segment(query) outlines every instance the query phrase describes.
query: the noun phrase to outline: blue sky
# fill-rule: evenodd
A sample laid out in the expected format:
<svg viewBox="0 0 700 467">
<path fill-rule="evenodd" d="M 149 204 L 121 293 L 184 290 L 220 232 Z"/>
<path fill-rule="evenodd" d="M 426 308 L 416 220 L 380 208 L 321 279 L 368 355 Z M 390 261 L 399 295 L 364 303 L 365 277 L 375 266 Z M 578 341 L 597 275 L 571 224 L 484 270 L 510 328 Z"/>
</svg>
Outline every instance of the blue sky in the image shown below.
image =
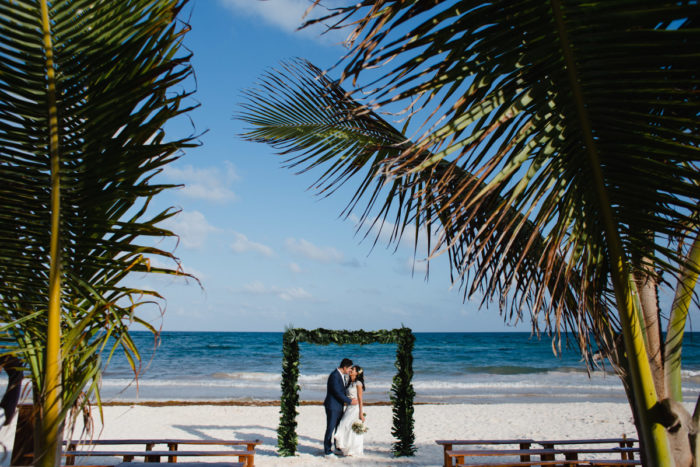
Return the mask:
<svg viewBox="0 0 700 467">
<path fill-rule="evenodd" d="M 190 149 L 164 172 L 159 180 L 186 186 L 160 195 L 154 203 L 156 208 L 177 207 L 183 211 L 167 226 L 181 236 L 177 248 L 174 242 L 160 244 L 181 258 L 184 269 L 200 278 L 203 287 L 178 279 L 149 276 L 137 279 L 161 292 L 167 300 L 166 312 L 162 317 L 153 309 L 141 314 L 165 330 L 222 331 L 282 331 L 288 325 L 307 328 L 380 329 L 408 326 L 417 331 L 494 331 L 513 330 L 505 325 L 496 308 L 478 310 L 478 302 L 463 302 L 461 292 L 450 283 L 446 258 L 432 260 L 430 279 L 425 282 L 425 263 L 419 260 L 412 275 L 412 248 L 409 239 L 395 251 L 380 241 L 376 247 L 356 233 L 354 220 L 339 217 L 351 194 L 347 189 L 330 198 L 321 198 L 308 189 L 315 179 L 314 174 L 297 175 L 281 166 L 283 160 L 267 146 L 243 141 L 238 135 L 245 129 L 242 122 L 232 119 L 245 88 L 251 87 L 264 71 L 294 57 L 305 57 L 324 69 L 336 63 L 343 52 L 342 36 L 319 36 L 319 30 L 295 31 L 309 0 L 192 0 L 187 11 L 192 29 L 186 36 L 186 45 L 193 53 L 199 108 L 190 114 L 193 124 L 185 118 L 168 128 L 171 137 L 203 132 L 200 148 Z M 530 331 L 530 323 L 522 323 L 515 330 Z"/>
<path fill-rule="evenodd" d="M 307 328 L 382 329 L 406 325 L 416 331 L 531 331 L 530 321 L 507 325 L 495 306 L 479 309 L 480 296 L 464 303 L 461 291 L 451 285 L 446 257 L 431 259 L 429 281 L 425 280 L 425 260 L 413 261 L 412 239 L 406 239 L 396 250 L 382 238 L 372 250 L 372 237 L 363 241 L 353 219 L 339 218 L 355 187 L 349 187 L 325 199 L 308 190 L 316 174 L 297 175 L 282 166 L 283 158 L 274 154 L 268 146 L 243 141 L 239 136 L 246 128 L 233 117 L 245 89 L 251 87 L 264 72 L 286 60 L 302 57 L 325 69 L 335 65 L 344 52 L 342 34 L 320 35 L 321 29 L 295 30 L 311 0 L 191 0 L 185 12 L 193 29 L 186 35 L 185 46 L 194 53 L 192 61 L 196 76 L 196 100 L 201 106 L 167 129 L 172 138 L 202 132 L 200 148 L 191 149 L 163 172 L 159 181 L 183 184 L 184 188 L 163 193 L 153 202 L 155 208 L 177 207 L 183 211 L 166 226 L 181 236 L 178 246 L 173 242 L 159 245 L 174 252 L 182 261 L 183 269 L 201 279 L 202 289 L 195 282 L 155 276 L 136 278 L 142 285 L 159 291 L 168 301 L 165 315 L 154 308 L 140 313 L 163 330 L 222 331 L 282 331 L 288 325 Z"/>
</svg>

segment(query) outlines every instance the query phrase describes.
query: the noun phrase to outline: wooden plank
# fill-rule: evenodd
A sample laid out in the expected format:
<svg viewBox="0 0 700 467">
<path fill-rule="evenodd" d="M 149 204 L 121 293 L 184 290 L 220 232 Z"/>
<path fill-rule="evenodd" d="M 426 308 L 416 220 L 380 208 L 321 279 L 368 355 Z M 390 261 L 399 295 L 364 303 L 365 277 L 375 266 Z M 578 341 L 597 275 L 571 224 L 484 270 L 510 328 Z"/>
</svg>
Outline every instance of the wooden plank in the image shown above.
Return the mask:
<svg viewBox="0 0 700 467">
<path fill-rule="evenodd" d="M 467 445 L 494 444 L 511 444 L 532 443 L 537 442 L 531 439 L 526 439 L 521 438 L 517 439 L 481 439 L 459 440 L 436 440 L 435 442 L 438 444 Z"/>
<path fill-rule="evenodd" d="M 488 457 L 520 456 L 520 462 L 526 463 L 531 460 L 529 456 L 540 456 L 540 461 L 554 461 L 557 454 L 565 455 L 566 460 L 573 461 L 577 460 L 580 454 L 626 453 L 631 455 L 636 452 L 639 452 L 639 448 L 616 448 L 592 448 L 570 449 L 503 449 L 481 450 L 450 450 L 446 452 L 450 459 L 450 465 L 452 465 L 452 458 L 458 464 L 464 464 L 464 457 Z M 517 464 L 517 462 L 511 461 L 511 463 Z"/>
<path fill-rule="evenodd" d="M 534 440 L 526 439 L 518 438 L 520 439 L 496 439 L 486 440 L 482 439 L 476 440 L 475 439 L 469 440 L 435 440 L 436 443 L 443 446 L 444 467 L 451 467 L 453 464 L 451 457 L 447 453 L 447 451 L 452 450 L 454 445 L 484 445 L 488 444 L 495 445 L 504 445 L 511 444 L 518 445 L 520 449 L 529 449 Z M 525 455 L 520 459 L 524 461 L 529 460 L 529 456 Z"/>
<path fill-rule="evenodd" d="M 516 467 L 539 466 L 562 466 L 566 465 L 573 466 L 587 465 L 587 461 L 573 460 L 556 460 L 552 461 L 540 460 L 535 461 L 528 461 L 524 462 L 518 461 L 507 462 L 491 463 L 485 464 L 481 463 L 477 464 L 465 463 L 456 464 L 456 467 Z"/>
<path fill-rule="evenodd" d="M 112 439 L 82 440 L 73 440 L 63 443 L 68 445 L 68 451 L 76 451 L 78 445 L 93 446 L 137 445 L 144 444 L 147 451 L 151 451 L 156 444 L 167 444 L 169 451 L 177 451 L 178 454 L 169 453 L 168 462 L 175 463 L 179 453 L 178 448 L 180 445 L 221 446 L 245 446 L 248 452 L 254 453 L 256 446 L 263 443 L 258 439 L 242 440 L 189 439 L 176 438 L 158 439 L 140 439 Z M 145 459 L 146 462 L 159 462 L 160 458 L 157 454 L 150 454 Z M 66 465 L 72 465 L 74 461 L 74 457 L 70 456 L 66 458 Z M 254 465 L 252 459 L 246 461 L 250 467 Z"/>
<path fill-rule="evenodd" d="M 484 456 L 519 456 L 525 454 L 535 455 L 550 454 L 569 454 L 574 453 L 585 454 L 602 453 L 639 452 L 639 448 L 623 448 L 615 447 L 613 448 L 591 448 L 569 449 L 505 449 L 499 449 L 481 450 L 477 449 L 467 450 L 451 450 L 447 452 L 451 456 L 473 456 L 477 457 Z"/>
<path fill-rule="evenodd" d="M 634 443 L 639 441 L 633 438 L 624 438 L 609 438 L 587 439 L 565 439 L 543 440 L 534 440 L 533 442 L 537 444 L 553 444 L 557 445 L 564 444 L 597 444 L 608 443 L 612 444 L 615 443 L 617 444 L 625 442 L 630 442 Z"/>
<path fill-rule="evenodd" d="M 639 448 L 632 447 L 639 441 L 633 438 L 628 438 L 624 435 L 620 438 L 557 439 L 545 440 L 523 439 L 465 439 L 435 440 L 436 443 L 443 446 L 444 467 L 450 467 L 454 466 L 453 459 L 458 462 L 469 455 L 478 456 L 520 455 L 520 462 L 506 462 L 502 465 L 538 465 L 538 461 L 532 461 L 530 455 L 539 455 L 541 461 L 551 461 L 562 464 L 565 460 L 555 461 L 555 454 L 562 454 L 571 462 L 576 461 L 578 466 L 581 462 L 586 462 L 590 465 L 591 460 L 577 461 L 578 454 L 599 453 L 620 453 L 622 461 L 632 461 L 628 464 L 623 463 L 614 465 L 640 465 L 634 459 L 634 453 L 639 452 Z M 470 450 L 455 450 L 455 446 L 469 446 L 508 445 L 515 444 L 519 445 L 520 450 L 508 450 L 490 449 L 474 451 Z M 617 444 L 619 447 L 565 447 L 561 446 L 590 445 L 601 445 L 604 444 Z M 532 444 L 540 444 L 546 452 L 542 452 L 532 448 Z M 618 462 L 615 460 L 604 460 L 604 462 Z"/>
<path fill-rule="evenodd" d="M 455 467 L 516 467 L 539 466 L 562 466 L 564 465 L 586 467 L 621 467 L 642 465 L 641 460 L 629 460 L 607 459 L 598 459 L 596 460 L 565 460 L 543 461 L 543 460 L 523 462 L 516 461 L 510 462 L 502 462 L 485 464 L 481 463 L 474 464 L 470 463 L 457 463 Z"/>
<path fill-rule="evenodd" d="M 609 467 L 618 467 L 629 466 L 642 465 L 642 461 L 639 459 L 633 460 L 627 459 L 628 460 L 619 459 L 621 460 L 605 459 L 597 459 L 593 460 L 588 460 L 588 465 L 592 466 Z"/>
<path fill-rule="evenodd" d="M 91 450 L 89 451 L 67 451 L 62 454 L 68 458 L 73 457 L 89 457 L 98 456 L 121 457 L 124 462 L 131 462 L 136 457 L 147 457 L 155 462 L 160 462 L 160 457 L 167 457 L 172 458 L 171 464 L 177 462 L 177 457 L 217 457 L 221 456 L 226 457 L 238 457 L 239 462 L 243 462 L 249 467 L 254 466 L 254 452 L 250 451 L 232 451 L 228 450 L 218 451 L 139 451 L 103 451 Z"/>
<path fill-rule="evenodd" d="M 251 457 L 255 454 L 249 451 L 231 450 L 209 450 L 205 451 L 197 450 L 185 450 L 173 451 L 167 450 L 137 451 L 115 450 L 78 450 L 74 451 L 65 451 L 62 455 L 67 456 L 92 457 L 90 456 L 122 456 L 126 455 L 135 456 L 155 456 L 166 457 L 176 452 L 178 456 L 240 456 Z"/>
<path fill-rule="evenodd" d="M 64 441 L 64 444 L 75 445 L 108 445 L 153 444 L 177 444 L 200 445 L 259 445 L 263 443 L 259 439 L 251 440 L 216 440 L 194 439 L 98 439 L 96 440 L 78 440 Z"/>
<path fill-rule="evenodd" d="M 177 464 L 177 467 L 245 467 L 245 463 L 241 462 L 183 462 Z M 153 463 L 141 462 L 129 462 L 127 463 L 122 463 L 114 465 L 108 467 L 155 467 Z M 87 467 L 82 465 L 79 467 Z"/>
</svg>

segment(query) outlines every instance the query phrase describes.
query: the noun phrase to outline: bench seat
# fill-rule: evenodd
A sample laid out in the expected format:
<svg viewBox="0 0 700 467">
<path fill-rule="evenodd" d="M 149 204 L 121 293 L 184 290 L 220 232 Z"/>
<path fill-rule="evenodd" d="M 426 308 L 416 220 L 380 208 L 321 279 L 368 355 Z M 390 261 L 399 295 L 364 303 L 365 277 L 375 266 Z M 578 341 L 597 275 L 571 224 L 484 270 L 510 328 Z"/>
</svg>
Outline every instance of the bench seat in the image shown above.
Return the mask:
<svg viewBox="0 0 700 467">
<path fill-rule="evenodd" d="M 568 461 L 578 461 L 568 463 L 572 465 L 591 465 L 592 459 L 580 459 L 580 455 L 595 454 L 620 454 L 620 461 L 625 461 L 635 453 L 639 452 L 639 448 L 616 448 L 590 448 L 568 449 L 499 449 L 481 450 L 477 449 L 467 450 L 451 450 L 447 451 L 451 464 L 453 458 L 456 465 L 470 465 L 465 462 L 465 457 L 496 457 L 515 456 L 519 457 L 519 461 L 496 461 L 487 465 L 525 466 L 530 465 L 549 465 L 564 464 Z M 627 465 L 618 463 L 618 459 L 611 460 L 601 460 L 605 463 L 599 465 Z M 563 455 L 565 459 L 556 459 L 556 455 Z M 532 456 L 539 456 L 539 459 L 533 459 Z"/>
<path fill-rule="evenodd" d="M 436 440 L 436 444 L 443 445 L 444 467 L 453 467 L 456 461 L 461 465 L 471 465 L 468 463 L 464 464 L 464 457 L 471 456 L 520 456 L 519 461 L 500 461 L 495 459 L 487 465 L 520 465 L 524 466 L 537 464 L 527 464 L 532 460 L 531 456 L 538 456 L 541 461 L 555 461 L 552 465 L 556 465 L 555 455 L 560 454 L 569 460 L 577 460 L 580 454 L 607 453 L 620 453 L 620 461 L 630 461 L 618 463 L 613 465 L 640 465 L 634 459 L 634 454 L 639 452 L 639 448 L 635 448 L 636 439 L 628 438 L 624 436 L 620 438 L 571 439 L 555 439 L 539 440 L 527 438 L 513 439 L 450 439 Z M 605 465 L 607 464 L 597 464 L 597 460 L 582 459 L 577 465 Z M 456 450 L 453 446 L 486 447 L 486 449 L 478 449 Z M 495 446 L 505 447 L 508 445 L 518 446 L 520 449 L 502 449 Z M 616 447 L 603 447 L 604 444 L 619 445 Z M 614 458 L 610 463 L 618 462 Z"/>
<path fill-rule="evenodd" d="M 67 459 L 66 465 L 74 465 L 68 462 L 69 459 L 73 461 L 75 457 L 92 457 L 97 456 L 122 457 L 123 462 L 131 462 L 136 457 L 144 457 L 146 462 L 160 462 L 160 457 L 167 457 L 170 463 L 177 462 L 177 457 L 238 457 L 238 461 L 245 463 L 248 467 L 253 467 L 254 452 L 250 451 L 232 450 L 211 450 L 203 451 L 199 450 L 187 451 L 180 450 L 176 451 L 170 450 L 144 450 L 140 451 L 130 450 L 94 450 L 82 451 L 66 451 L 62 453 Z"/>
<path fill-rule="evenodd" d="M 245 462 L 183 462 L 177 464 L 177 467 L 245 467 Z M 153 467 L 153 463 L 139 462 L 130 462 L 126 463 L 121 463 L 114 466 L 108 466 L 111 467 Z M 87 467 L 82 465 L 79 467 Z"/>
<path fill-rule="evenodd" d="M 236 456 L 249 467 L 254 467 L 253 457 L 256 446 L 263 443 L 258 439 L 248 440 L 185 439 L 177 438 L 155 439 L 146 439 L 140 438 L 138 439 L 92 439 L 63 441 L 68 446 L 63 455 L 66 457 L 66 465 L 74 465 L 75 457 L 100 456 L 107 456 L 122 457 L 125 462 L 132 462 L 134 457 L 144 457 L 146 462 L 160 462 L 160 457 L 168 456 L 168 462 L 177 462 L 178 456 Z M 184 451 L 178 449 L 181 445 L 204 446 L 246 446 L 246 451 L 237 450 L 221 451 L 198 450 Z M 106 451 L 100 450 L 77 450 L 78 446 L 132 446 L 141 445 L 145 446 L 145 451 L 131 449 Z M 153 448 L 157 445 L 167 445 L 168 450 L 154 451 Z"/>
<path fill-rule="evenodd" d="M 79 440 L 63 441 L 70 446 L 87 445 L 139 445 L 137 444 L 149 445 L 164 444 L 177 446 L 181 444 L 186 445 L 246 445 L 248 450 L 253 450 L 258 445 L 263 443 L 259 440 L 220 440 L 198 439 L 176 439 L 113 439 Z"/>
<path fill-rule="evenodd" d="M 538 466 L 559 466 L 592 467 L 621 467 L 642 465 L 642 460 L 600 459 L 592 460 L 556 460 L 552 461 L 542 460 L 522 462 L 523 461 L 503 462 L 485 464 L 481 463 L 476 464 L 466 463 L 463 464 L 459 463 L 454 467 L 515 467 Z"/>
</svg>

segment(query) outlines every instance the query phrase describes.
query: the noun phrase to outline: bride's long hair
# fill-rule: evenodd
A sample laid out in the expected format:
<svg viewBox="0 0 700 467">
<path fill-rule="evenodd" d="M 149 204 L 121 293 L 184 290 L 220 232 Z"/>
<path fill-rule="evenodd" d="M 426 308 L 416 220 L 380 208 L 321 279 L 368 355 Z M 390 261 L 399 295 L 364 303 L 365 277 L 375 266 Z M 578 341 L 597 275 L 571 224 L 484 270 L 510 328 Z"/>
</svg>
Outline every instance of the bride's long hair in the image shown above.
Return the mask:
<svg viewBox="0 0 700 467">
<path fill-rule="evenodd" d="M 359 381 L 362 385 L 364 391 L 366 389 L 364 379 L 364 370 L 358 365 L 354 365 L 353 367 L 356 371 L 357 373 L 355 381 L 357 382 Z"/>
</svg>

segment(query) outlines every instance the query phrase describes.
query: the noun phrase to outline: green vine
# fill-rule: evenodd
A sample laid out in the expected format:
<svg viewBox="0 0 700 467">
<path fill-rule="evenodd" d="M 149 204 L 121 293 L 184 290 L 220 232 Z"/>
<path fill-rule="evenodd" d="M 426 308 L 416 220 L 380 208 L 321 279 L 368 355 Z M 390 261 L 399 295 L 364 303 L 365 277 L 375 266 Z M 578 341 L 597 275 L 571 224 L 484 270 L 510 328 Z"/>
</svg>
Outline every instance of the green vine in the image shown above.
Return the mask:
<svg viewBox="0 0 700 467">
<path fill-rule="evenodd" d="M 365 345 L 375 343 L 388 344 L 397 343 L 396 362 L 397 373 L 394 377 L 390 397 L 393 409 L 393 423 L 392 434 L 397 440 L 391 449 L 395 456 L 413 456 L 415 452 L 414 413 L 413 403 L 415 395 L 412 384 L 413 370 L 413 358 L 412 354 L 415 338 L 410 328 L 403 327 L 395 330 L 363 331 L 344 331 L 321 329 L 309 330 L 297 328 L 288 328 L 283 337 L 283 351 L 280 411 L 281 415 L 278 431 L 278 453 L 283 456 L 294 456 L 298 441 L 296 431 L 297 424 L 296 419 L 299 402 L 299 343 L 304 342 L 319 345 L 339 345 L 354 344 Z"/>
</svg>

